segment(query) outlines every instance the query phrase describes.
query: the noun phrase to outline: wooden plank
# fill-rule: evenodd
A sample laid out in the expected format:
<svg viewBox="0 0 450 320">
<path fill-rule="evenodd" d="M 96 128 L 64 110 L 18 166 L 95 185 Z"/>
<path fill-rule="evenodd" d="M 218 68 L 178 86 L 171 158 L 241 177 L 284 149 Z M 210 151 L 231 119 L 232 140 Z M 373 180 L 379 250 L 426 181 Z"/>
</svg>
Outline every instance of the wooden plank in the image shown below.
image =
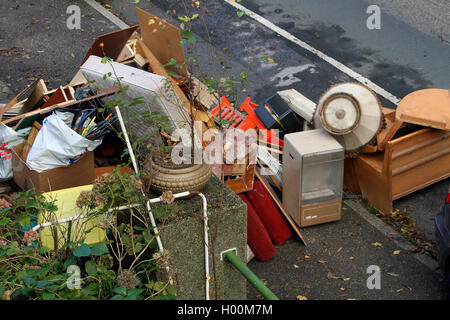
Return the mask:
<svg viewBox="0 0 450 320">
<path fill-rule="evenodd" d="M 19 114 L 23 114 L 32 111 L 43 98 L 48 90 L 43 79 L 40 79 L 36 85 L 36 86 L 33 92 L 24 104 Z"/>
<path fill-rule="evenodd" d="M 63 108 L 72 106 L 86 102 L 95 99 L 104 97 L 109 96 L 115 93 L 119 90 L 119 87 L 112 87 L 106 88 L 101 90 L 97 95 L 92 96 L 79 100 L 75 100 L 66 102 L 48 107 L 49 108 L 41 109 L 37 110 L 5 120 L 3 123 L 10 126 L 23 119 L 26 118 L 37 115 L 51 112 L 54 108 Z"/>
<path fill-rule="evenodd" d="M 26 162 L 27 157 L 30 150 L 36 138 L 36 137 L 40 130 L 42 126 L 39 122 L 35 121 L 33 124 L 32 128 L 27 139 L 25 143 L 22 151 L 21 158 Z"/>
<path fill-rule="evenodd" d="M 158 60 L 164 65 L 168 63 L 171 59 L 175 59 L 177 63 L 181 68 L 178 68 L 174 65 L 165 67 L 166 69 L 172 71 L 181 76 L 188 76 L 184 52 L 183 48 L 180 47 L 181 39 L 181 35 L 179 29 L 156 16 L 148 13 L 143 10 L 136 8 L 138 18 L 141 30 L 142 39 L 145 44 L 153 53 Z"/>
<path fill-rule="evenodd" d="M 12 108 L 20 101 L 24 100 L 28 95 L 32 93 L 39 81 L 39 79 L 37 79 L 20 92 L 17 96 L 10 101 L 2 108 L 0 108 L 0 122 L 2 121 L 3 115 L 5 112 Z"/>
<path fill-rule="evenodd" d="M 307 246 L 307 244 L 300 232 L 299 228 L 297 226 L 290 216 L 285 210 L 283 207 L 281 202 L 272 188 L 265 178 L 260 174 L 259 169 L 260 168 L 256 168 L 255 173 L 256 177 L 259 179 L 271 196 L 286 219 L 290 225 L 294 230 L 304 245 Z"/>
<path fill-rule="evenodd" d="M 44 109 L 51 106 L 63 103 L 68 101 L 67 97 L 64 91 L 63 87 L 59 87 L 51 96 L 49 100 L 40 108 L 43 109 Z"/>
</svg>

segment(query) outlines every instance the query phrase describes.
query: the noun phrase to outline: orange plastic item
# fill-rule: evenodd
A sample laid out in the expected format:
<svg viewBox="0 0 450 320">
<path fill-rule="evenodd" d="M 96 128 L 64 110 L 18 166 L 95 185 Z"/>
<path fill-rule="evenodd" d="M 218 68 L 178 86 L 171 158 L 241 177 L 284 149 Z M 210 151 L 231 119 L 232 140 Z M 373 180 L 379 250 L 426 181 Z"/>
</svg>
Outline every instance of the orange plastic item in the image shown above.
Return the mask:
<svg viewBox="0 0 450 320">
<path fill-rule="evenodd" d="M 278 139 L 274 130 L 268 130 L 256 114 L 254 110 L 259 106 L 251 102 L 251 98 L 247 97 L 242 104 L 240 108 L 241 111 L 246 111 L 247 115 L 244 122 L 237 127 L 237 128 L 245 131 L 249 129 L 258 128 L 264 138 L 264 141 L 269 143 L 273 145 L 282 146 L 284 145 L 282 140 Z"/>
</svg>

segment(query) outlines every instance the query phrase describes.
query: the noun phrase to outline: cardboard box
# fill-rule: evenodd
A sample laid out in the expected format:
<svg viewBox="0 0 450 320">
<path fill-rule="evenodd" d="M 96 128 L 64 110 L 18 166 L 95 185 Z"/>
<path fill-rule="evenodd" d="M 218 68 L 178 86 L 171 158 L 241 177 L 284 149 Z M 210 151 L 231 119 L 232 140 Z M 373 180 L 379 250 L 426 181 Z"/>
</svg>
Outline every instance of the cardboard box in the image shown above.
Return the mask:
<svg viewBox="0 0 450 320">
<path fill-rule="evenodd" d="M 94 180 L 94 157 L 93 152 L 89 152 L 79 160 L 73 164 L 67 167 L 57 168 L 45 171 L 40 173 L 36 171 L 29 169 L 24 160 L 21 156 L 24 145 L 23 142 L 12 149 L 12 158 L 13 180 L 21 189 L 25 191 L 34 187 L 37 192 L 47 192 L 85 185 L 92 184 Z"/>
</svg>

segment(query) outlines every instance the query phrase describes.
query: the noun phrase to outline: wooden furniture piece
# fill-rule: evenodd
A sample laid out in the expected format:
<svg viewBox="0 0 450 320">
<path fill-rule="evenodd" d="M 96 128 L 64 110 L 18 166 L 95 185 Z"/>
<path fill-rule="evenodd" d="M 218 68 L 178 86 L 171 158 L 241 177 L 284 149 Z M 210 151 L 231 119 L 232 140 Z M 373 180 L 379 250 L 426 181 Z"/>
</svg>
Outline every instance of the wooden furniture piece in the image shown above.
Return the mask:
<svg viewBox="0 0 450 320">
<path fill-rule="evenodd" d="M 445 89 L 426 89 L 413 92 L 402 99 L 395 110 L 382 108 L 386 124 L 385 128 L 377 134 L 377 144 L 364 148 L 364 153 L 355 159 L 345 159 L 344 186 L 352 192 L 361 193 L 365 199 L 384 214 L 390 214 L 393 209 L 393 201 L 446 178 L 450 177 L 450 114 L 450 91 Z M 400 132 L 408 127 L 407 123 L 422 126 L 401 136 Z"/>
<path fill-rule="evenodd" d="M 450 130 L 450 90 L 446 89 L 423 89 L 411 93 L 402 99 L 397 108 L 395 114 L 396 121 L 399 121 L 422 125 L 444 130 Z"/>
<path fill-rule="evenodd" d="M 355 171 L 360 189 L 363 197 L 384 214 L 390 214 L 393 210 L 393 201 L 446 178 L 450 177 L 450 132 L 431 128 L 425 128 L 392 140 L 387 141 L 383 152 L 360 155 L 357 159 L 353 159 L 354 168 L 349 165 L 346 169 Z"/>
</svg>

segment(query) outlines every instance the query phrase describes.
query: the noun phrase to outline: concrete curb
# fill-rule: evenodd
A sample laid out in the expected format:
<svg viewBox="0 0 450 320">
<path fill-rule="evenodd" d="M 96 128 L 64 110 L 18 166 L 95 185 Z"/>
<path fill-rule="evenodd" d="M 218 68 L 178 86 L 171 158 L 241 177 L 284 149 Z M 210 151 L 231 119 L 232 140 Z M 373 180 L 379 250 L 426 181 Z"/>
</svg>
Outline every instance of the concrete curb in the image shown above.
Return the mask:
<svg viewBox="0 0 450 320">
<path fill-rule="evenodd" d="M 387 225 L 381 220 L 369 212 L 362 205 L 355 201 L 351 200 L 344 200 L 344 204 L 351 208 L 370 224 L 392 241 L 402 249 L 406 251 L 410 251 L 416 247 L 413 245 L 399 233 L 391 227 Z M 424 254 L 420 253 L 413 253 L 412 256 L 431 270 L 435 272 L 438 268 L 438 264 L 435 260 L 428 256 Z"/>
</svg>

